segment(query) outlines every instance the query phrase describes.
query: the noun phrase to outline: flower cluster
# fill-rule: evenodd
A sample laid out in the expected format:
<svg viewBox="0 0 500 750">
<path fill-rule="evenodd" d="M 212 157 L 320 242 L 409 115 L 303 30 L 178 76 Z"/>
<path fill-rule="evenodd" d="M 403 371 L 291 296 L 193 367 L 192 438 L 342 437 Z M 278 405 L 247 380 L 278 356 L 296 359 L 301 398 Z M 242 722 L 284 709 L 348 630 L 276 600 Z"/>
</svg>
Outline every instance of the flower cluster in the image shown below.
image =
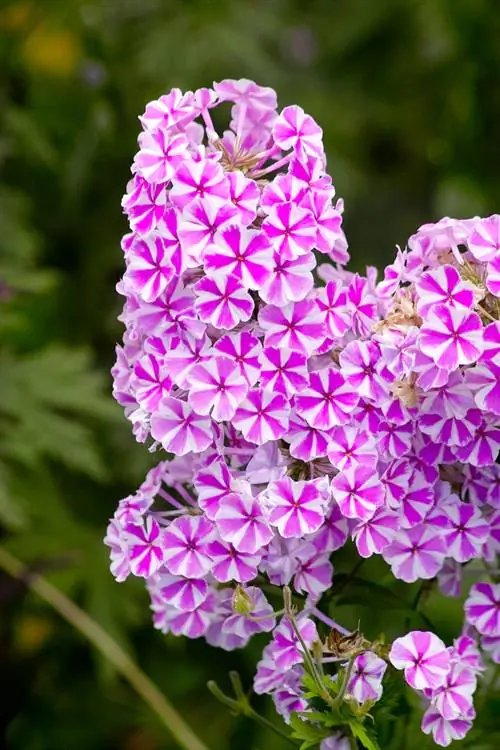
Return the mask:
<svg viewBox="0 0 500 750">
<path fill-rule="evenodd" d="M 132 229 L 122 240 L 126 269 L 117 289 L 126 298 L 121 319 L 126 329 L 113 371 L 115 398 L 124 408 L 137 440 L 171 456 L 152 469 L 136 493 L 120 502 L 106 534 L 113 574 L 121 582 L 131 574 L 144 578 L 151 597 L 154 625 L 161 631 L 198 638 L 228 650 L 244 646 L 256 632 L 273 631 L 256 674 L 255 692 L 270 694 L 287 722 L 293 712 L 307 710 L 302 683 L 305 649 L 318 642 L 317 619 L 329 622 L 319 603 L 333 581 L 332 553 L 352 539 L 362 559 L 381 554 L 395 577 L 409 583 L 436 579 L 444 595 L 459 596 L 463 569 L 473 560 L 495 561 L 500 544 L 500 217 L 443 220 L 420 228 L 378 281 L 374 268 L 363 276 L 343 268 L 349 258 L 342 226 L 343 206 L 326 171 L 321 127 L 297 105 L 278 110 L 275 92 L 246 80 L 227 80 L 187 94 L 176 89 L 147 105 L 123 207 Z M 466 631 L 449 649 L 432 633 L 413 632 L 393 643 L 388 660 L 429 703 L 422 726 L 441 746 L 465 735 L 473 718 L 472 697 L 482 665 L 479 648 L 500 661 L 500 585 L 490 582 L 487 573 L 471 587 L 465 607 Z M 364 647 L 350 661 L 345 697 L 362 705 L 380 699 L 387 659 Z M 289 586 L 304 600 L 301 614 L 280 617 L 259 586 L 263 580 L 279 588 Z M 341 734 L 324 740 L 323 750 L 344 747 Z M 215 125 L 229 111 L 229 127 L 220 134 Z"/>
</svg>

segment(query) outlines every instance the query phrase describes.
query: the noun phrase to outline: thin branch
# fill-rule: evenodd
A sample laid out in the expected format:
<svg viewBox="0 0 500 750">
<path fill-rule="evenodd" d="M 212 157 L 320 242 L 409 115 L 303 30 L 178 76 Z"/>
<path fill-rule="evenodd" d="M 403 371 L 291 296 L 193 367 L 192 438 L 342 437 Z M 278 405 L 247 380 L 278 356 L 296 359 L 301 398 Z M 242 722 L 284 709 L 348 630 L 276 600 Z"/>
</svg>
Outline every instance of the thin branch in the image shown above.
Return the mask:
<svg viewBox="0 0 500 750">
<path fill-rule="evenodd" d="M 58 589 L 41 576 L 32 572 L 21 562 L 4 549 L 0 548 L 0 567 L 11 576 L 24 582 L 26 586 L 49 604 L 93 645 L 122 675 L 157 715 L 181 748 L 185 750 L 208 750 L 201 740 L 197 737 L 156 686 L 112 637 L 94 620 Z"/>
</svg>

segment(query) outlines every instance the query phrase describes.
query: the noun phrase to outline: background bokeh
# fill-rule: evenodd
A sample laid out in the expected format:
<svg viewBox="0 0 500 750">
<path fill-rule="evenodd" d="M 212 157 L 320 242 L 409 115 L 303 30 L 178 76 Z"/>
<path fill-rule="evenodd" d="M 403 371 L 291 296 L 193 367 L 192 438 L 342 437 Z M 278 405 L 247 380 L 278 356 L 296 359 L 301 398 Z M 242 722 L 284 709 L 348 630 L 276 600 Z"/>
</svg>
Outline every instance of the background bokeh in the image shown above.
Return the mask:
<svg viewBox="0 0 500 750">
<path fill-rule="evenodd" d="M 71 596 L 131 652 L 213 750 L 282 750 L 282 741 L 244 719 L 232 717 L 206 690 L 207 679 L 215 678 L 226 688 L 228 668 L 238 669 L 248 686 L 263 641 L 243 653 L 225 654 L 199 643 L 162 636 L 151 628 L 145 591 L 133 581 L 118 585 L 111 578 L 102 541 L 107 521 L 119 499 L 135 489 L 152 459 L 132 438 L 128 424 L 111 398 L 109 371 L 121 329 L 116 320 L 121 300 L 113 290 L 123 268 L 119 241 L 127 226 L 119 208 L 136 144 L 139 115 L 147 101 L 175 86 L 192 89 L 226 77 L 248 77 L 277 89 L 281 105 L 297 102 L 323 125 L 331 175 L 346 204 L 345 221 L 355 268 L 387 262 L 419 224 L 447 215 L 489 214 L 500 207 L 500 5 L 494 0 L 121 0 L 1 0 L 0 17 L 0 542 Z M 0 747 L 21 750 L 170 750 L 176 747 L 144 704 L 59 616 L 5 575 L 0 575 Z M 383 626 L 390 636 L 429 622 L 449 641 L 461 627 L 460 603 L 439 600 L 434 594 L 421 599 L 421 614 L 411 614 L 416 589 L 390 583 L 385 564 L 369 562 L 337 600 L 336 617 L 375 636 Z M 499 697 L 492 695 L 473 734 L 462 746 L 482 750 L 500 747 L 498 725 Z M 429 746 L 418 730 L 418 714 L 399 715 L 400 729 L 383 748 L 410 750 Z M 337 587 L 354 563 L 349 548 L 336 558 Z"/>
</svg>

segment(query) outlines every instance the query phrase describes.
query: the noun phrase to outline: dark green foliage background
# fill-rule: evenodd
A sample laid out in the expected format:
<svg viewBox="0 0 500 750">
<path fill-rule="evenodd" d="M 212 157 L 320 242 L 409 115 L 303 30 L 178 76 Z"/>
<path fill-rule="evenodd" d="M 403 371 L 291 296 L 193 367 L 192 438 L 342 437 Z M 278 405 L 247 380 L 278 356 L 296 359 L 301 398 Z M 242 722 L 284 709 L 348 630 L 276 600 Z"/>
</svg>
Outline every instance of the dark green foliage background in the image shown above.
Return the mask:
<svg viewBox="0 0 500 750">
<path fill-rule="evenodd" d="M 121 303 L 113 288 L 121 273 L 120 236 L 127 229 L 120 208 L 144 103 L 173 87 L 194 88 L 225 77 L 249 77 L 277 89 L 282 105 L 297 101 L 323 125 L 330 169 L 339 194 L 347 200 L 345 220 L 355 267 L 386 262 L 419 224 L 447 214 L 466 216 L 500 209 L 500 7 L 496 0 L 56 0 L 2 0 L 0 10 L 0 529 L 5 547 L 46 574 L 132 652 L 213 750 L 282 750 L 281 741 L 243 719 L 231 717 L 206 690 L 206 680 L 214 678 L 227 688 L 226 671 L 237 668 L 249 685 L 262 641 L 242 653 L 226 655 L 197 642 L 165 638 L 151 629 L 144 589 L 134 581 L 119 585 L 111 579 L 102 542 L 107 520 L 120 498 L 136 488 L 152 458 L 135 442 L 119 408 L 111 401 L 109 372 L 120 327 L 115 320 Z M 138 698 L 56 614 L 4 575 L 0 576 L 0 704 L 1 746 L 14 750 L 169 750 L 175 746 Z M 356 562 L 351 548 L 337 555 L 333 616 L 354 627 L 359 620 L 367 636 L 397 636 L 407 625 L 423 628 L 429 622 L 450 642 L 461 626 L 460 604 L 431 594 L 421 598 L 420 614 L 411 614 L 418 588 L 393 583 L 382 561 L 367 562 L 344 589 L 343 581 Z M 418 729 L 419 710 L 389 697 L 385 715 L 396 714 L 396 724 L 383 729 L 384 749 L 409 750 L 430 746 Z M 500 746 L 497 720 L 500 696 L 492 694 L 486 703 L 477 730 L 463 746 L 483 750 Z M 264 711 L 273 712 L 266 701 L 255 702 Z"/>
</svg>

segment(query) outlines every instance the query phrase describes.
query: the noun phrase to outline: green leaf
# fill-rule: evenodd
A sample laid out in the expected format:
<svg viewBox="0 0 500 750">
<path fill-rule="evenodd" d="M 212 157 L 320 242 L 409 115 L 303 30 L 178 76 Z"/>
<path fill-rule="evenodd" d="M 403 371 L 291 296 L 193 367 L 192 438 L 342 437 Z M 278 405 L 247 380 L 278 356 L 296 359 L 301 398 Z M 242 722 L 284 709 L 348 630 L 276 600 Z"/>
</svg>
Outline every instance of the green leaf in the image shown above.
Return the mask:
<svg viewBox="0 0 500 750">
<path fill-rule="evenodd" d="M 381 750 L 381 749 L 374 737 L 369 733 L 365 725 L 360 723 L 356 721 L 350 721 L 349 726 L 354 737 L 358 739 L 366 750 Z"/>
</svg>

